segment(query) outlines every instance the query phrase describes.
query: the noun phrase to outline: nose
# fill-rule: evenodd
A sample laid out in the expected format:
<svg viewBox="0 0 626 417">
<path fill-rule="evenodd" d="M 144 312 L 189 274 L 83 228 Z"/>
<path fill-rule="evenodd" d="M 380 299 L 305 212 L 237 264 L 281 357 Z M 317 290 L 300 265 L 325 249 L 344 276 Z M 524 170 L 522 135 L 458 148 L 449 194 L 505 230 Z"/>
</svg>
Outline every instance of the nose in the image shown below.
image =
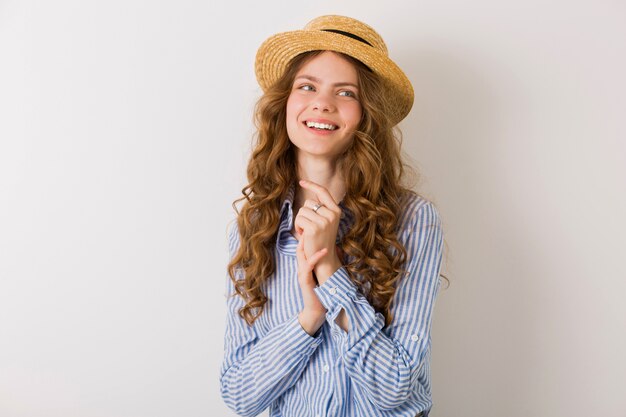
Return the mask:
<svg viewBox="0 0 626 417">
<path fill-rule="evenodd" d="M 313 102 L 313 109 L 318 110 L 322 112 L 332 112 L 335 110 L 335 106 L 333 98 L 331 94 L 323 92 L 319 92 L 316 96 Z"/>
</svg>

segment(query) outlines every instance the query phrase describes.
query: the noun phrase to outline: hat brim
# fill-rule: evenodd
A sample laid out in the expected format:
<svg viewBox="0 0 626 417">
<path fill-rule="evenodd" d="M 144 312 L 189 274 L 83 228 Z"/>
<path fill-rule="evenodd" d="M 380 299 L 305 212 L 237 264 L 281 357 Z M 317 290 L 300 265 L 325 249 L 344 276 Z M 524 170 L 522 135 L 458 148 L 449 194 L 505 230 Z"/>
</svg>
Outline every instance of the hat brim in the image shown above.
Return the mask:
<svg viewBox="0 0 626 417">
<path fill-rule="evenodd" d="M 258 49 L 255 62 L 255 72 L 259 84 L 264 91 L 271 87 L 284 73 L 291 60 L 301 53 L 319 50 L 328 50 L 343 53 L 360 61 L 381 77 L 389 90 L 389 96 L 391 117 L 394 125 L 404 119 L 412 107 L 414 98 L 414 92 L 410 82 L 404 73 L 388 56 L 376 49 L 364 43 L 333 32 L 305 30 L 297 30 L 277 34 L 267 39 Z"/>
</svg>

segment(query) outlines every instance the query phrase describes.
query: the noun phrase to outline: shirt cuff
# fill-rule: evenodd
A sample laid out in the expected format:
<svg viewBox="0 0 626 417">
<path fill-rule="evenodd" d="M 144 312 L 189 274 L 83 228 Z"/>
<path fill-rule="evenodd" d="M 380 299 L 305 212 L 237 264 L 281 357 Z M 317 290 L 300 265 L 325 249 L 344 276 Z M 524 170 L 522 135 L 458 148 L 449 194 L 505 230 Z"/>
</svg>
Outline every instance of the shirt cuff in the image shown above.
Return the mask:
<svg viewBox="0 0 626 417">
<path fill-rule="evenodd" d="M 357 289 L 351 281 L 347 271 L 344 267 L 341 267 L 330 276 L 326 282 L 314 290 L 319 299 L 322 304 L 328 311 L 328 316 L 334 319 L 342 308 L 356 301 L 357 293 Z"/>
<path fill-rule="evenodd" d="M 352 282 L 345 267 L 341 267 L 322 285 L 314 289 L 320 301 L 328 311 L 326 317 L 331 329 L 331 333 L 343 350 L 348 350 L 368 332 L 373 328 L 381 329 L 384 325 L 384 318 L 379 314 L 375 310 Z M 345 332 L 336 324 L 336 319 L 343 308 L 346 313 L 349 324 L 349 332 Z"/>
</svg>

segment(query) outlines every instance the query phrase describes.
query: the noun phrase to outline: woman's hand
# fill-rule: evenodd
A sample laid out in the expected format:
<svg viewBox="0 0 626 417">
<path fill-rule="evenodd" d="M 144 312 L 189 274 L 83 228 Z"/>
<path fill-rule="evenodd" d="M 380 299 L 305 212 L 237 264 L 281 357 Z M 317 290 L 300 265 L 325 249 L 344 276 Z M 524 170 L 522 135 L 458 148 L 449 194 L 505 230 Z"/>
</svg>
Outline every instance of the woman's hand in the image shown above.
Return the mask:
<svg viewBox="0 0 626 417">
<path fill-rule="evenodd" d="M 308 259 L 322 249 L 326 249 L 326 253 L 315 265 L 314 270 L 318 281 L 321 286 L 341 265 L 336 250 L 336 238 L 342 211 L 326 188 L 310 181 L 300 180 L 300 186 L 315 193 L 319 201 L 306 200 L 303 207 L 299 210 L 294 223 L 296 231 L 304 242 L 304 253 Z M 318 209 L 314 210 L 317 205 L 321 205 Z"/>
<path fill-rule="evenodd" d="M 300 313 L 298 318 L 301 326 L 309 335 L 314 335 L 324 322 L 325 318 L 326 310 L 319 300 L 314 291 L 317 283 L 313 275 L 313 270 L 315 265 L 327 252 L 326 247 L 320 250 L 307 259 L 304 249 L 304 242 L 302 238 L 298 244 L 296 251 L 298 266 L 298 282 L 303 296 L 304 304 L 304 308 Z"/>
</svg>

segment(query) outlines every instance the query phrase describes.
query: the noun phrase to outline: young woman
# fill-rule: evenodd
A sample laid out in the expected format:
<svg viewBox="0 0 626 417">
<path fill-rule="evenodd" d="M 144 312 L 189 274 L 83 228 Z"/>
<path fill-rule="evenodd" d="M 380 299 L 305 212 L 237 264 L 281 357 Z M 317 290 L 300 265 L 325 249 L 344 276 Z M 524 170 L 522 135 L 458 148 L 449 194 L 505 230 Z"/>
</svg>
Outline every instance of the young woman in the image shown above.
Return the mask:
<svg viewBox="0 0 626 417">
<path fill-rule="evenodd" d="M 443 230 L 434 205 L 403 186 L 403 167 L 399 141 L 393 127 L 408 114 L 413 102 L 413 90 L 406 76 L 388 57 L 383 39 L 370 27 L 354 19 L 340 16 L 322 16 L 310 22 L 304 30 L 277 34 L 266 41 L 257 52 L 256 74 L 264 93 L 256 107 L 257 141 L 248 166 L 248 181 L 237 220 L 229 234 L 228 317 L 221 380 L 221 393 L 227 405 L 240 415 L 255 416 L 269 407 L 270 416 L 426 416 L 431 408 L 430 371 L 430 329 L 434 300 L 438 292 Z"/>
</svg>

